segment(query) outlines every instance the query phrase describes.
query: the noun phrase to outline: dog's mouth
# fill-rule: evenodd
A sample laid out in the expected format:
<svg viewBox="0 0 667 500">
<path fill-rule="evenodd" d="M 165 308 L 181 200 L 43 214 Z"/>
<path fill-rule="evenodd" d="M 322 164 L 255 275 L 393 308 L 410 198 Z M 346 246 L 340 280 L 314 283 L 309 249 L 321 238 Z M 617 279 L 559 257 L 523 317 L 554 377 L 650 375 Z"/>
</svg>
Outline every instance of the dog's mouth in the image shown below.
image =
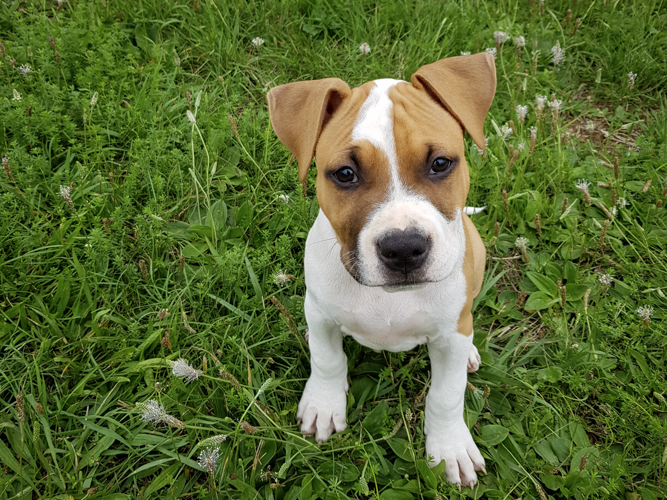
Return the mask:
<svg viewBox="0 0 667 500">
<path fill-rule="evenodd" d="M 387 292 L 392 293 L 406 291 L 418 290 L 431 283 L 436 283 L 445 280 L 447 276 L 438 277 L 434 279 L 428 275 L 426 266 L 410 271 L 401 271 L 385 268 L 382 279 L 377 282 L 370 282 L 363 277 L 361 263 L 359 259 L 357 249 L 346 253 L 341 259 L 344 266 L 353 279 L 363 286 L 374 288 L 381 288 Z"/>
</svg>

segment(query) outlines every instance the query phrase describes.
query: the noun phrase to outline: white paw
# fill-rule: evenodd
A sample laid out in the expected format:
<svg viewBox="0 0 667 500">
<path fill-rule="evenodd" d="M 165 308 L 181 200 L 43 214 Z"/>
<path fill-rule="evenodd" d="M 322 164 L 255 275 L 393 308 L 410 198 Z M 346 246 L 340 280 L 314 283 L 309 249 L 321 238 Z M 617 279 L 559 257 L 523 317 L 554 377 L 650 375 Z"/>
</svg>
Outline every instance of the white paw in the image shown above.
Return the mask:
<svg viewBox="0 0 667 500">
<path fill-rule="evenodd" d="M 312 377 L 308 380 L 297 410 L 297 423 L 301 422 L 301 432 L 306 435 L 314 435 L 320 444 L 330 437 L 333 432 L 340 432 L 346 429 L 346 414 L 347 392 L 348 388 L 346 379 L 343 383 L 324 383 Z"/>
<path fill-rule="evenodd" d="M 448 429 L 439 429 L 427 435 L 426 446 L 426 453 L 433 458 L 429 465 L 433 467 L 443 460 L 446 462 L 446 477 L 449 482 L 473 488 L 477 482 L 477 476 L 475 471 L 483 471 L 486 475 L 485 462 L 463 420 Z"/>
<path fill-rule="evenodd" d="M 479 354 L 478 349 L 472 344 L 469 354 L 467 366 L 467 372 L 472 373 L 476 372 L 479 368 L 481 364 L 481 358 Z"/>
</svg>

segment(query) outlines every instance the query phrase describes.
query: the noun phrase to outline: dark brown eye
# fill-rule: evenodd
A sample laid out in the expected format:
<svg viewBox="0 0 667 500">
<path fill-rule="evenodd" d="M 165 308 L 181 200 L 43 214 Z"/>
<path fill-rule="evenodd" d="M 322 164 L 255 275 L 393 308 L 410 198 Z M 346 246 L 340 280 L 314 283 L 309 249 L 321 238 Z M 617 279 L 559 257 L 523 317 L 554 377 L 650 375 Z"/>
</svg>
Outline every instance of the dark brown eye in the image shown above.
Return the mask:
<svg viewBox="0 0 667 500">
<path fill-rule="evenodd" d="M 348 184 L 353 183 L 358 181 L 357 177 L 354 171 L 349 167 L 342 167 L 332 174 L 337 181 L 343 184 Z"/>
<path fill-rule="evenodd" d="M 441 157 L 437 157 L 433 162 L 431 167 L 430 174 L 435 174 L 444 172 L 450 168 L 452 164 L 452 161 L 448 159 Z"/>
</svg>

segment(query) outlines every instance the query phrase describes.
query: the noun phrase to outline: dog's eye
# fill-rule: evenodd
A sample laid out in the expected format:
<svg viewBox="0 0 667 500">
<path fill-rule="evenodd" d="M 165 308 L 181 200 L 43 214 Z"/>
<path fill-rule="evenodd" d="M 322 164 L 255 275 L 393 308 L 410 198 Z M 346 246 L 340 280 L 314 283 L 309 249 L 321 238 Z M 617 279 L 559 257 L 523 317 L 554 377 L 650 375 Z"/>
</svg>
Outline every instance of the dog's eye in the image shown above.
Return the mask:
<svg viewBox="0 0 667 500">
<path fill-rule="evenodd" d="M 340 183 L 347 184 L 357 182 L 357 177 L 354 171 L 349 167 L 342 167 L 332 174 Z"/>
<path fill-rule="evenodd" d="M 431 167 L 430 174 L 435 174 L 443 172 L 449 169 L 452 165 L 452 161 L 448 159 L 441 157 L 437 157 L 433 162 Z"/>
</svg>

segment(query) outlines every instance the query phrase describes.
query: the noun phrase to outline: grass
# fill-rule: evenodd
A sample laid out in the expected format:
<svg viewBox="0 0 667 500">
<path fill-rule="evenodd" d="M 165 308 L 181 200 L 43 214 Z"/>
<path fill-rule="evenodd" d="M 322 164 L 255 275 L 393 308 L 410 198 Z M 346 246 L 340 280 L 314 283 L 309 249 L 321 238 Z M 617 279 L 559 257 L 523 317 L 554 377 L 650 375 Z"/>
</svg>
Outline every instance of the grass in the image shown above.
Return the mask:
<svg viewBox="0 0 667 500">
<path fill-rule="evenodd" d="M 106 499 L 153 498 L 378 498 L 664 498 L 667 487 L 667 405 L 666 396 L 667 226 L 665 181 L 667 174 L 667 12 L 664 1 L 547 1 L 543 11 L 528 1 L 395 2 L 159 2 L 97 1 L 0 3 L 0 156 L 8 156 L 0 176 L 0 463 L 0 498 Z M 483 157 L 469 141 L 472 186 L 468 205 L 489 207 L 473 219 L 488 247 L 487 278 L 475 310 L 475 341 L 484 357 L 481 371 L 469 377 L 466 416 L 489 470 L 474 490 L 457 488 L 442 481 L 442 468 L 427 469 L 421 418 L 430 373 L 425 348 L 399 354 L 375 353 L 346 341 L 351 377 L 347 431 L 319 446 L 299 433 L 294 413 L 310 367 L 305 343 L 303 251 L 306 234 L 317 213 L 313 169 L 305 196 L 297 180 L 297 169 L 270 127 L 264 94 L 273 84 L 338 75 L 353 86 L 382 76 L 407 79 L 420 66 L 446 56 L 493 47 L 497 29 L 527 38 L 519 60 L 513 40 L 503 43 L 497 56 L 498 91 L 485 125 L 489 146 Z M 204 373 L 188 384 L 173 375 L 171 363 L 182 358 Z M 173 418 L 158 426 L 141 419 L 153 399 Z M 563 101 L 558 116 L 549 106 L 537 117 L 535 94 Z M 196 462 L 202 450 L 220 453 L 212 474 Z M 566 59 L 555 67 L 550 49 L 559 43 Z M 528 105 L 527 123 L 520 124 L 514 108 Z M 498 134 L 512 119 L 515 131 L 505 138 Z M 650 320 L 643 321 L 636 309 L 651 307 Z M 586 178 L 590 202 L 576 184 Z M 203 441 L 221 434 L 227 439 L 212 445 Z M 363 41 L 372 48 L 366 57 L 357 49 Z M 530 126 L 539 129 L 531 152 Z M 274 278 L 278 272 L 294 276 L 287 281 Z M 614 277 L 608 286 L 599 279 L 607 273 Z"/>
</svg>

